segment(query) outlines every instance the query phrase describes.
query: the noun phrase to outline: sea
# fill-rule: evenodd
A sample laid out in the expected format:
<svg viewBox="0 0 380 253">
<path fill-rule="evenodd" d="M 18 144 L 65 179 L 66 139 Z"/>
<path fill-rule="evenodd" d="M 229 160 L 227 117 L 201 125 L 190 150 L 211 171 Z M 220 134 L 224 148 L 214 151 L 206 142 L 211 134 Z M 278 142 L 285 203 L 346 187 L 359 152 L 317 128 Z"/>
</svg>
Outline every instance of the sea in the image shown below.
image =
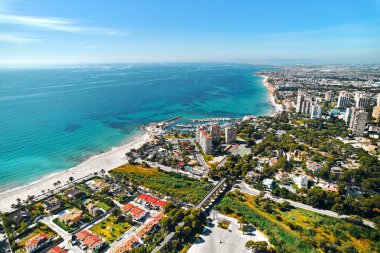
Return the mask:
<svg viewBox="0 0 380 253">
<path fill-rule="evenodd" d="M 185 121 L 192 118 L 213 117 L 241 117 L 248 114 L 259 116 L 269 114 L 273 109 L 267 92 L 256 72 L 270 67 L 242 64 L 204 64 L 133 64 L 99 65 L 32 68 L 16 68 L 0 69 L 0 192 L 28 184 L 50 174 L 59 172 L 79 164 L 92 155 L 106 151 L 140 135 L 140 125 L 181 115 Z"/>
</svg>

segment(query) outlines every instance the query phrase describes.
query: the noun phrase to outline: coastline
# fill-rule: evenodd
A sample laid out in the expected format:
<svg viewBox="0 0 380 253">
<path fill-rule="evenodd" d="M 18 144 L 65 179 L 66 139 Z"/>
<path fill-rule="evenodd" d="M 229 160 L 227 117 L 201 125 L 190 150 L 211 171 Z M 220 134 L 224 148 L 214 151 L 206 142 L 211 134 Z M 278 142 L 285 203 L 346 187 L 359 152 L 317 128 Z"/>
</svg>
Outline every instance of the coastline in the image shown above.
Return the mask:
<svg viewBox="0 0 380 253">
<path fill-rule="evenodd" d="M 53 190 L 57 188 L 53 184 L 59 180 L 64 188 L 70 177 L 72 177 L 76 180 L 87 177 L 94 174 L 96 172 L 100 174 L 100 170 L 103 169 L 107 172 L 126 163 L 125 153 L 126 153 L 132 149 L 137 149 L 150 140 L 152 129 L 148 126 L 141 126 L 140 129 L 141 133 L 137 134 L 132 140 L 127 139 L 120 145 L 112 148 L 102 153 L 98 153 L 93 155 L 81 163 L 73 167 L 63 171 L 49 174 L 29 184 L 0 192 L 0 211 L 4 212 L 8 212 L 12 210 L 11 205 L 17 203 L 17 199 L 26 200 L 29 196 L 42 197 L 42 191 L 48 192 L 48 189 Z M 268 91 L 269 100 L 275 110 L 267 114 L 270 115 L 275 115 L 283 111 L 284 108 L 282 104 L 276 102 L 274 95 L 275 90 L 267 81 L 269 76 L 259 75 L 262 79 L 261 81 Z"/>
<path fill-rule="evenodd" d="M 126 153 L 132 149 L 136 149 L 140 147 L 145 143 L 150 140 L 151 135 L 148 128 L 147 131 L 143 132 L 132 139 L 133 140 L 123 142 L 120 146 L 114 147 L 105 152 L 93 155 L 78 165 L 64 171 L 50 174 L 38 180 L 26 185 L 4 191 L 0 193 L 0 211 L 4 212 L 8 212 L 12 210 L 11 205 L 16 203 L 18 198 L 22 200 L 26 199 L 31 195 L 38 196 L 42 194 L 42 190 L 47 191 L 48 189 L 55 190 L 54 182 L 61 181 L 64 186 L 71 176 L 75 180 L 92 175 L 96 172 L 99 173 L 102 168 L 107 172 L 126 163 L 125 153 Z"/>
<path fill-rule="evenodd" d="M 268 81 L 269 77 L 265 75 L 257 75 L 262 78 L 264 78 L 261 80 L 263 84 L 268 91 L 269 100 L 273 107 L 274 107 L 274 111 L 269 115 L 272 116 L 273 116 L 284 111 L 284 106 L 280 103 L 277 102 L 274 95 L 275 91 L 276 91 L 274 87 L 270 85 Z"/>
</svg>

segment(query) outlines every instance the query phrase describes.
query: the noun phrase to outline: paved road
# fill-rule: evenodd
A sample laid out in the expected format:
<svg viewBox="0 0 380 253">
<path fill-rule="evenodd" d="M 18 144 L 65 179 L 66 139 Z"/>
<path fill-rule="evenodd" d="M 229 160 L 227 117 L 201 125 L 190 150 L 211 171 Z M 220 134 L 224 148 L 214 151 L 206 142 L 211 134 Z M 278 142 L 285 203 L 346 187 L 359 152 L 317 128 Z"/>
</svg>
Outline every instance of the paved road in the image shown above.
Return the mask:
<svg viewBox="0 0 380 253">
<path fill-rule="evenodd" d="M 309 205 L 287 199 L 280 198 L 272 196 L 273 195 L 266 194 L 266 198 L 270 199 L 277 202 L 281 203 L 285 201 L 288 201 L 292 206 L 310 211 L 325 215 L 332 217 L 342 219 L 347 218 L 350 216 L 344 215 L 339 215 L 338 213 L 328 210 L 321 209 L 315 208 Z M 258 190 L 251 187 L 247 184 L 243 182 L 239 183 L 241 184 L 238 184 L 239 188 L 235 188 L 237 189 L 244 193 L 256 196 L 260 194 L 262 192 Z M 363 219 L 363 224 L 372 228 L 376 227 L 374 223 L 370 221 L 364 220 Z"/>
<path fill-rule="evenodd" d="M 152 253 L 156 253 L 160 251 L 161 251 L 161 250 L 165 244 L 166 244 L 170 241 L 172 240 L 175 235 L 175 232 L 172 232 L 168 234 L 161 243 L 160 243 L 153 249 Z M 182 227 L 184 224 L 184 222 L 179 223 L 178 225 Z"/>
</svg>

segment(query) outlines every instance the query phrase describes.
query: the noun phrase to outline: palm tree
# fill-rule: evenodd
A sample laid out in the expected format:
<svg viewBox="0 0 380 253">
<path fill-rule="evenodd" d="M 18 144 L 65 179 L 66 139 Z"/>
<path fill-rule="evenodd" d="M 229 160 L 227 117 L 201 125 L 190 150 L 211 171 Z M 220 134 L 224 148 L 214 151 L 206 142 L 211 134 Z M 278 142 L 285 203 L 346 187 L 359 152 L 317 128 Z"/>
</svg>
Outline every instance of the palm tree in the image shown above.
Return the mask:
<svg viewBox="0 0 380 253">
<path fill-rule="evenodd" d="M 104 177 L 105 171 L 104 169 L 101 169 L 100 172 L 102 176 L 103 177 Z"/>
<path fill-rule="evenodd" d="M 69 181 L 72 183 L 74 181 L 74 177 L 70 176 L 72 177 L 69 177 Z"/>
<path fill-rule="evenodd" d="M 58 185 L 58 183 L 56 182 L 54 182 L 53 185 L 56 189 Z"/>
<path fill-rule="evenodd" d="M 61 185 L 61 181 L 58 180 L 57 183 L 59 187 Z"/>
</svg>

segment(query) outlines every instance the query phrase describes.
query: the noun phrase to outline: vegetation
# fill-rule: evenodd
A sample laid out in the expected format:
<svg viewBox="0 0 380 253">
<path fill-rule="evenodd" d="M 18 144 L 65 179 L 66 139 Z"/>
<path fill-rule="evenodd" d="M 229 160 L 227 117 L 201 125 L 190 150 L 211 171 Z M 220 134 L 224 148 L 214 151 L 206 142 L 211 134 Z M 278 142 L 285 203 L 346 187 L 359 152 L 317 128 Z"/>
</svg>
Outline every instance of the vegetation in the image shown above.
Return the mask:
<svg viewBox="0 0 380 253">
<path fill-rule="evenodd" d="M 119 216 L 117 217 L 112 215 L 90 228 L 91 231 L 96 234 L 103 238 L 105 240 L 110 244 L 114 242 L 115 241 L 127 231 L 132 227 L 131 222 L 132 222 L 130 218 L 127 218 L 123 216 Z"/>
<path fill-rule="evenodd" d="M 226 220 L 221 220 L 223 221 L 218 222 L 218 227 L 219 227 L 226 230 L 229 228 L 230 224 L 230 222 Z"/>
<path fill-rule="evenodd" d="M 231 192 L 226 195 L 218 205 L 219 210 L 228 215 L 244 217 L 250 223 L 268 235 L 271 243 L 275 246 L 277 251 L 282 252 L 334 252 L 338 251 L 345 252 L 376 252 L 380 250 L 379 240 L 380 236 L 377 230 L 372 229 L 353 224 L 343 220 L 329 217 L 315 213 L 300 209 L 289 209 L 286 204 L 283 206 L 258 197 L 240 194 L 239 192 Z"/>
<path fill-rule="evenodd" d="M 158 194 L 171 196 L 177 200 L 194 204 L 201 200 L 206 193 L 212 188 L 211 184 L 184 176 L 179 174 L 160 170 L 156 168 L 146 168 L 140 165 L 134 165 L 126 164 L 111 171 L 111 174 L 115 176 L 115 177 L 124 178 L 135 185 L 140 185 L 149 188 Z"/>
<path fill-rule="evenodd" d="M 40 234 L 45 234 L 51 238 L 55 237 L 58 235 L 56 233 L 44 224 L 40 223 L 37 223 L 35 228 L 30 229 L 26 230 L 23 234 L 19 235 L 17 238 L 13 238 L 11 241 L 11 246 L 12 250 L 19 252 L 26 252 L 25 248 L 24 247 L 26 242 L 36 236 Z"/>
</svg>

